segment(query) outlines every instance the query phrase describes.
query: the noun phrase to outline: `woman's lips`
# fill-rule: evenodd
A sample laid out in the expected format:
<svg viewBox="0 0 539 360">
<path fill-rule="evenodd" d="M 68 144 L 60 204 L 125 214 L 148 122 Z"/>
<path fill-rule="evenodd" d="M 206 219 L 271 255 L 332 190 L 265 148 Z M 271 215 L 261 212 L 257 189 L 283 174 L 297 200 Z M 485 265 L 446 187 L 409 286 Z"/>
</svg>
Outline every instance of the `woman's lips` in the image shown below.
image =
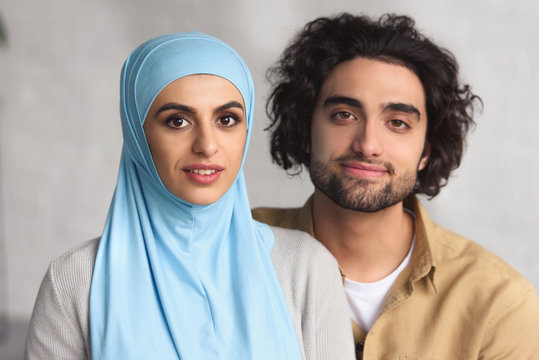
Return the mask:
<svg viewBox="0 0 539 360">
<path fill-rule="evenodd" d="M 186 173 L 188 179 L 196 183 L 205 185 L 214 183 L 218 180 L 222 173 L 224 169 L 222 166 L 214 164 L 195 164 L 184 167 L 182 170 Z"/>
<path fill-rule="evenodd" d="M 385 167 L 376 165 L 369 164 L 365 164 L 353 162 L 346 162 L 340 164 L 346 172 L 351 175 L 364 178 L 379 178 L 384 176 L 389 173 Z"/>
</svg>

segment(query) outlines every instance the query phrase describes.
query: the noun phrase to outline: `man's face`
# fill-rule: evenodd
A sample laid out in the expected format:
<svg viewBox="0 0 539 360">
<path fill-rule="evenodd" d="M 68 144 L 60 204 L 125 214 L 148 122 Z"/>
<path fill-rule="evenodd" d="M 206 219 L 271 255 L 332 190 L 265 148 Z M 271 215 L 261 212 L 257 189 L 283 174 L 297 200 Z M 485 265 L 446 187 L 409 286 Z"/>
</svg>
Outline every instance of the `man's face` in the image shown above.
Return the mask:
<svg viewBox="0 0 539 360">
<path fill-rule="evenodd" d="M 418 77 L 406 67 L 366 58 L 357 58 L 339 64 L 326 79 L 322 87 L 313 112 L 309 170 L 312 181 L 316 188 L 325 194 L 334 202 L 343 208 L 367 212 L 375 212 L 400 202 L 413 191 L 418 171 L 424 168 L 428 160 L 429 147 L 424 147 L 427 125 L 424 90 Z"/>
</svg>

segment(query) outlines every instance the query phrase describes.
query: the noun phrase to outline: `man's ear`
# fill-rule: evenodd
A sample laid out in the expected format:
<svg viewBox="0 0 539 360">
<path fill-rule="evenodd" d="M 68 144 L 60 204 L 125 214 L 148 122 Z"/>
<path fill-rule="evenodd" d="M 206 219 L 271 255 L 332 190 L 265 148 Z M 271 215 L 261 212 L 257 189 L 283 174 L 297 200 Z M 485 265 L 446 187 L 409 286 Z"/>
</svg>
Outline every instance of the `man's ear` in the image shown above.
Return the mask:
<svg viewBox="0 0 539 360">
<path fill-rule="evenodd" d="M 431 145 L 428 143 L 427 143 L 424 149 L 419 163 L 418 170 L 419 171 L 423 170 L 426 166 L 429 160 L 431 152 Z"/>
</svg>

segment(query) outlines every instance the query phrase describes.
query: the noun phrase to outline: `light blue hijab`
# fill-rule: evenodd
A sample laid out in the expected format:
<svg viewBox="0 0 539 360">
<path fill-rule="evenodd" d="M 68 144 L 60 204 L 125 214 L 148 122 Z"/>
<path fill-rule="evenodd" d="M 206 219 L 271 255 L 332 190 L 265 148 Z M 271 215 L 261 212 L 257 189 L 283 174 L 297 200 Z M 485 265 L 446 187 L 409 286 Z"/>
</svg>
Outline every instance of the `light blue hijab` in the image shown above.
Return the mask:
<svg viewBox="0 0 539 360">
<path fill-rule="evenodd" d="M 142 126 L 151 104 L 159 92 L 174 80 L 191 74 L 213 74 L 229 80 L 241 92 L 246 108 L 248 133 L 243 158 L 247 150 L 252 128 L 254 94 L 252 78 L 244 62 L 233 49 L 216 38 L 195 31 L 159 37 L 144 43 L 131 53 L 122 68 L 120 108 L 124 141 L 117 185 L 100 242 L 93 275 L 90 297 L 91 350 L 93 359 L 301 359 L 298 341 L 270 256 L 275 239 L 268 227 L 252 220 L 242 167 L 230 189 L 216 202 L 207 206 L 192 205 L 172 195 L 162 183 L 155 168 Z"/>
</svg>

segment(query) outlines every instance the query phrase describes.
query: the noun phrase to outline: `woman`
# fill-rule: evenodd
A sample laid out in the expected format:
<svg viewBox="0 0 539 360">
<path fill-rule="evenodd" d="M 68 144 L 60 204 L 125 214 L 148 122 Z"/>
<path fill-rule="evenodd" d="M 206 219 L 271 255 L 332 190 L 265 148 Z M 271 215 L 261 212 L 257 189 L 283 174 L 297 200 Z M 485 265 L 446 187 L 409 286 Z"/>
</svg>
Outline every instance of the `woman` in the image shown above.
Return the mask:
<svg viewBox="0 0 539 360">
<path fill-rule="evenodd" d="M 302 233 L 268 227 L 252 220 L 242 169 L 251 132 L 254 96 L 252 79 L 242 59 L 229 46 L 214 38 L 200 33 L 190 32 L 159 37 L 142 44 L 126 59 L 121 76 L 121 114 L 124 143 L 117 185 L 102 237 L 83 244 L 52 263 L 41 286 L 32 317 L 26 348 L 26 358 L 109 359 L 333 359 L 354 358 L 350 324 L 335 262 L 322 246 Z"/>
</svg>

